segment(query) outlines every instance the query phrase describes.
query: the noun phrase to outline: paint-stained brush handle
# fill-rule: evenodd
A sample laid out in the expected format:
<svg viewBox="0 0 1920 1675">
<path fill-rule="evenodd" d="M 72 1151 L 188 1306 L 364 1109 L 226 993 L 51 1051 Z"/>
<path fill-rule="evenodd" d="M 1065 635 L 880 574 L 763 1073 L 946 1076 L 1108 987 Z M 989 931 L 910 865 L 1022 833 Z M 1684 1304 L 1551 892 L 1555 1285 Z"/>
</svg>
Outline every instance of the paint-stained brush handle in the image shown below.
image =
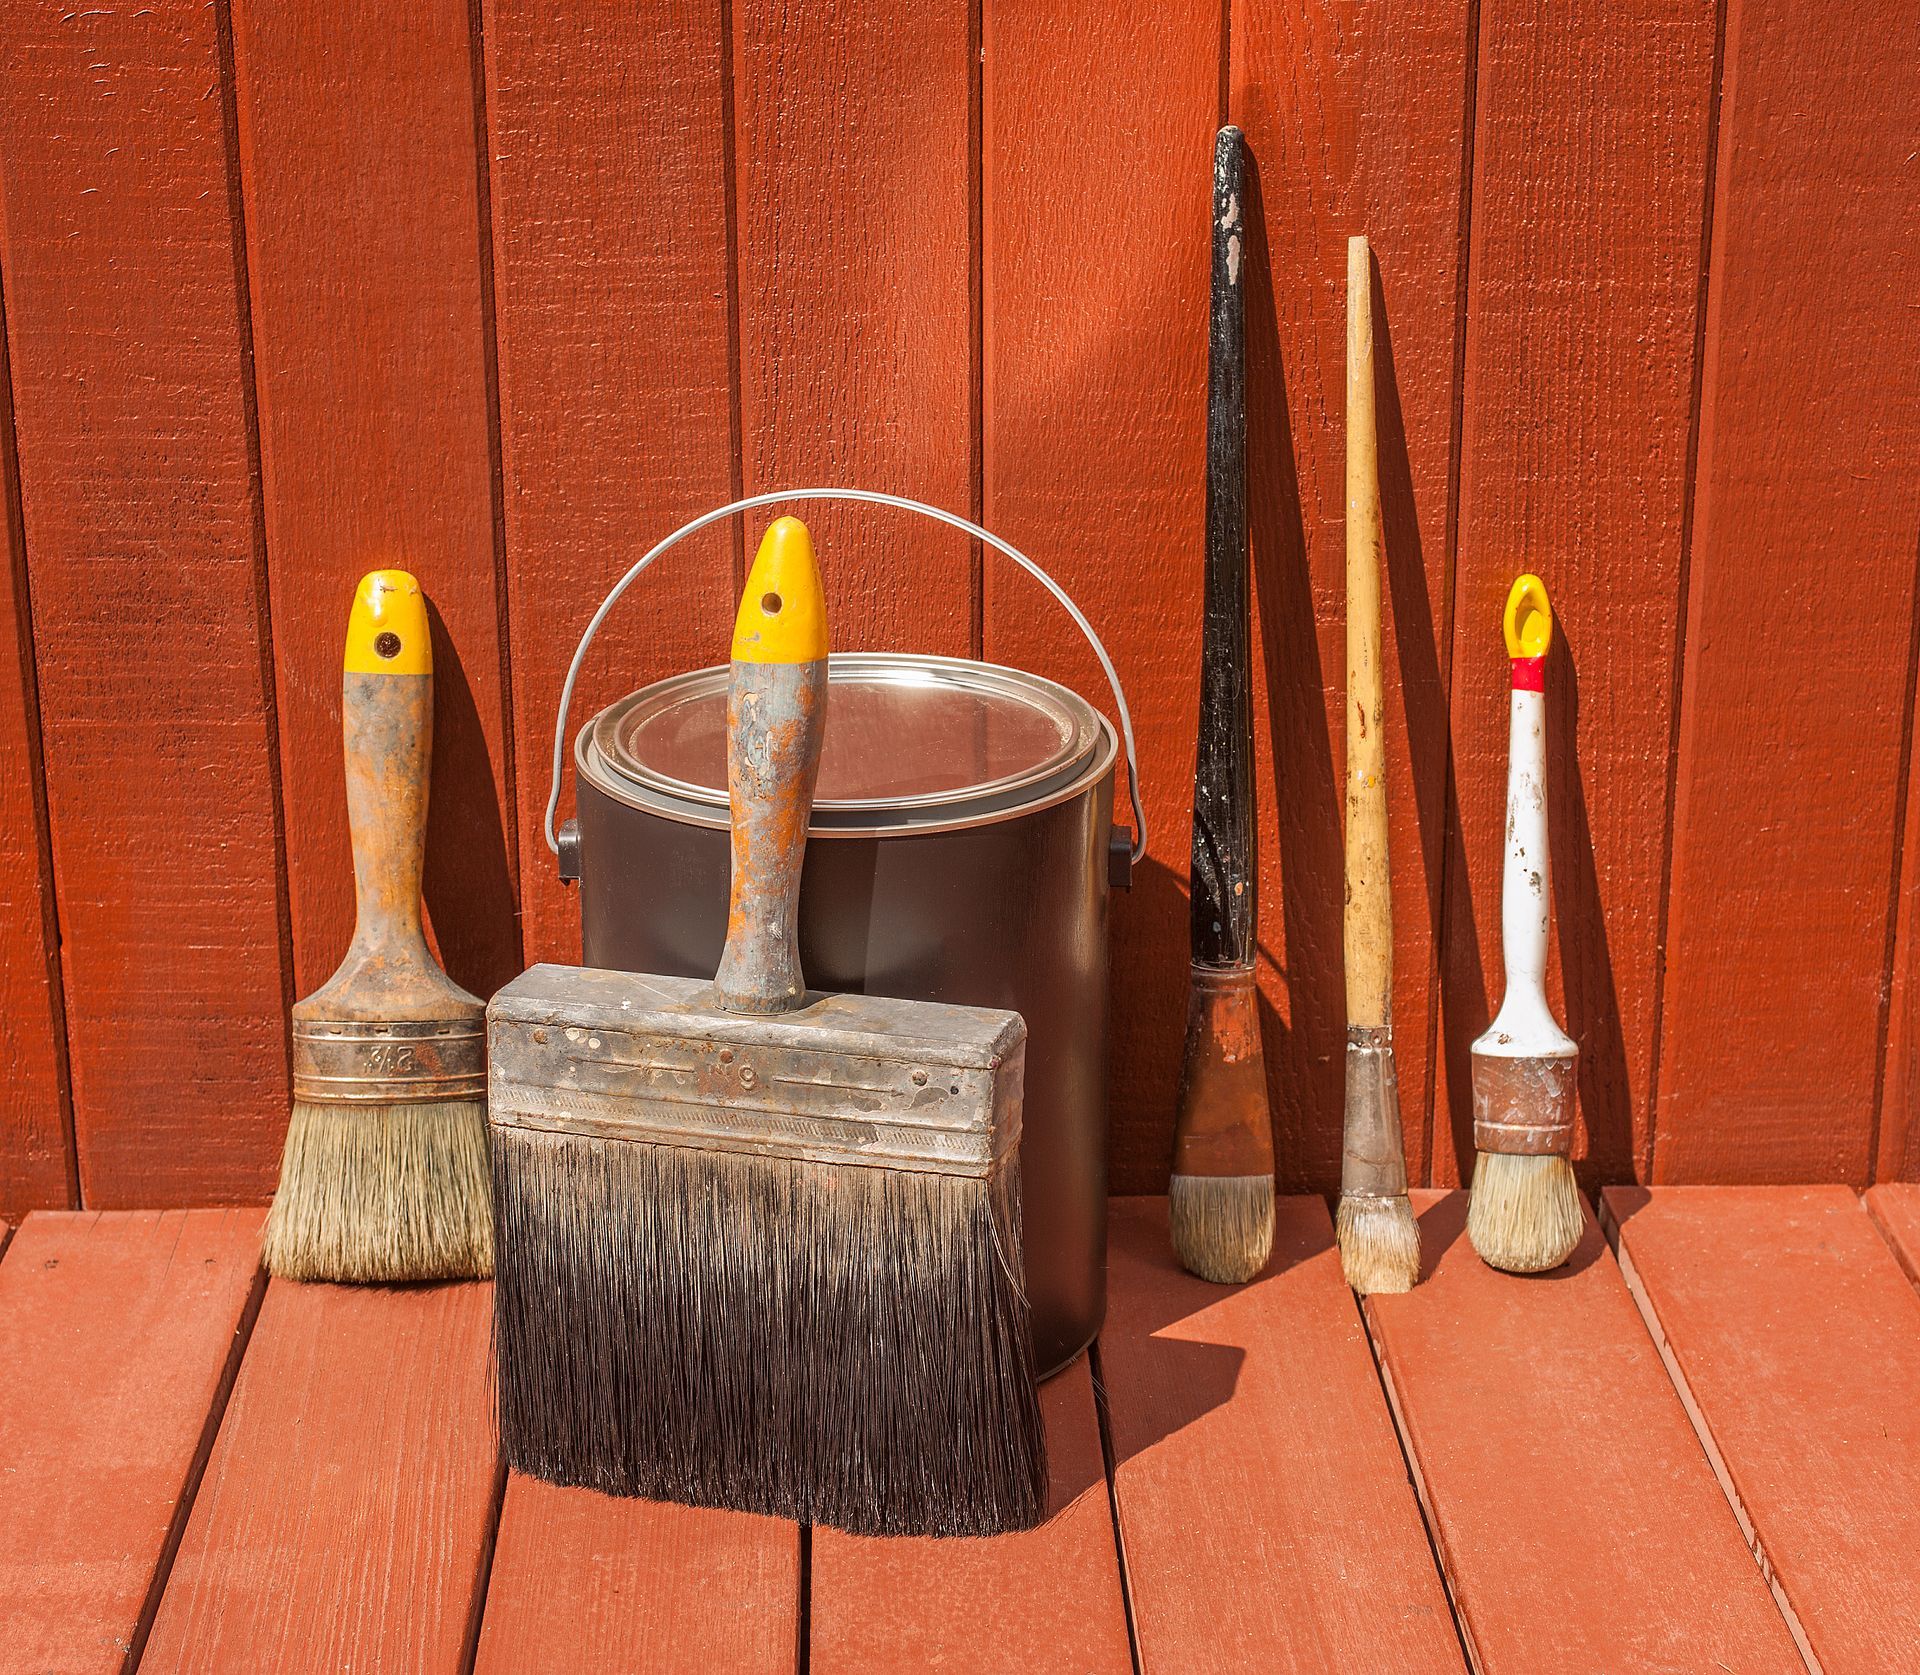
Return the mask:
<svg viewBox="0 0 1920 1675">
<path fill-rule="evenodd" d="M 805 984 L 798 952 L 798 899 L 805 844 L 822 749 L 828 677 L 828 641 L 823 593 L 809 532 L 799 520 L 784 516 L 767 529 L 747 579 L 734 633 L 728 700 L 728 783 L 732 822 L 732 868 L 727 939 L 716 977 L 717 999 L 727 1011 L 761 1016 L 791 1011 L 805 1003 Z"/>
<path fill-rule="evenodd" d="M 427 605 L 416 578 L 401 570 L 378 570 L 361 579 L 351 610 L 343 660 L 342 702 L 344 765 L 356 898 L 354 937 L 339 968 L 325 986 L 293 1007 L 293 1074 L 295 1099 L 326 1103 L 427 1102 L 481 1097 L 484 1091 L 482 1004 L 441 972 L 425 941 L 421 897 L 433 727 L 432 655 Z"/>
<path fill-rule="evenodd" d="M 1503 634 L 1511 663 L 1509 786 L 1502 906 L 1503 948 L 1508 989 L 1536 998 L 1541 1014 L 1546 1010 L 1545 981 L 1550 893 L 1545 775 L 1545 667 L 1552 637 L 1553 615 L 1544 582 L 1530 572 L 1515 579 L 1503 615 Z"/>
<path fill-rule="evenodd" d="M 1255 954 L 1256 898 L 1246 444 L 1244 266 L 1245 258 L 1245 148 L 1240 130 L 1227 126 L 1217 137 L 1213 189 L 1202 665 L 1190 869 L 1191 956 L 1195 968 L 1251 968 Z"/>
</svg>

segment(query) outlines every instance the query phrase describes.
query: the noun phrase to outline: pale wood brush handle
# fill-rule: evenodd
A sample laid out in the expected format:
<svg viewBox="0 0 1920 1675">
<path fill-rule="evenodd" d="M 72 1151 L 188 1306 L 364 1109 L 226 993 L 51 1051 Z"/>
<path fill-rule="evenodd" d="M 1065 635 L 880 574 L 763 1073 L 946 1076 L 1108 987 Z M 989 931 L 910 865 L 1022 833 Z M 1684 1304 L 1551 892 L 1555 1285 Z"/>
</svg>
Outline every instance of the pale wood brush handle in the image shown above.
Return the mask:
<svg viewBox="0 0 1920 1675">
<path fill-rule="evenodd" d="M 1346 658 L 1347 666 L 1344 950 L 1348 1025 L 1378 1028 L 1389 1023 L 1392 973 L 1392 925 L 1387 843 L 1387 808 L 1384 771 L 1381 576 L 1384 553 L 1379 491 L 1369 243 L 1363 236 L 1349 240 L 1346 389 Z"/>
<path fill-rule="evenodd" d="M 822 748 L 828 679 L 826 626 L 821 587 L 808 530 L 796 518 L 782 518 L 768 529 L 749 575 L 736 624 L 728 699 L 728 780 L 732 825 L 732 867 L 727 940 L 716 976 L 717 999 L 727 1011 L 768 1016 L 804 1005 L 805 985 L 798 952 L 798 899 L 807 833 Z"/>
</svg>

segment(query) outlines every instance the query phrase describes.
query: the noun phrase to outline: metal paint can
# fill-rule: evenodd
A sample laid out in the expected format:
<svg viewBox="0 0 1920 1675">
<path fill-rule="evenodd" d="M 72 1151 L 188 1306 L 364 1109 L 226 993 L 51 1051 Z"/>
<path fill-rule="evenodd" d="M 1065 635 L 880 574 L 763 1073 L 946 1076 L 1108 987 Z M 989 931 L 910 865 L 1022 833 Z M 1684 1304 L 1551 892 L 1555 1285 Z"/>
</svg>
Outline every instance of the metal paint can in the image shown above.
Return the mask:
<svg viewBox="0 0 1920 1675">
<path fill-rule="evenodd" d="M 824 753 L 803 875 L 799 940 L 811 987 L 1016 1009 L 1029 1027 L 1021 1156 L 1025 1259 L 1039 1367 L 1057 1371 L 1100 1329 L 1105 1303 L 1107 981 L 1109 881 L 1124 882 L 1127 842 L 1112 821 L 1118 743 L 1113 726 L 1076 692 L 1022 671 L 943 657 L 860 653 L 832 657 Z M 730 861 L 724 758 L 725 667 L 663 679 L 608 707 L 574 737 L 579 829 L 562 845 L 564 870 L 579 872 L 584 958 L 589 966 L 710 977 L 724 945 Z"/>
</svg>

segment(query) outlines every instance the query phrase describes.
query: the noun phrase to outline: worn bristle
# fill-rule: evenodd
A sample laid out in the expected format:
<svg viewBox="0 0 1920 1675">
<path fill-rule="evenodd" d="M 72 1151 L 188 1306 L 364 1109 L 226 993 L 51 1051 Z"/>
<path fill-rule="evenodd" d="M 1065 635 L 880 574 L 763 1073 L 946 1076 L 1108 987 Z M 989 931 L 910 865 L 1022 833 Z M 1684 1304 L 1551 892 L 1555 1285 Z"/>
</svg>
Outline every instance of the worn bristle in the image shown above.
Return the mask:
<svg viewBox="0 0 1920 1675">
<path fill-rule="evenodd" d="M 494 1296 L 500 1427 L 508 1464 L 551 1482 L 698 1505 L 756 1511 L 865 1534 L 980 1535 L 1033 1527 L 1044 1514 L 1047 1473 L 1022 1272 L 1017 1165 L 1011 1160 L 987 1180 L 725 1153 L 499 1127 L 494 1146 L 500 1260 Z"/>
<path fill-rule="evenodd" d="M 1274 1224 L 1273 1181 L 1271 1175 L 1235 1176 L 1175 1176 L 1171 1178 L 1169 1210 L 1172 1241 L 1179 1260 L 1188 1271 L 1215 1283 L 1239 1283 L 1252 1279 L 1265 1266 L 1271 1251 Z"/>
<path fill-rule="evenodd" d="M 1492 1267 L 1514 1273 L 1539 1273 L 1560 1266 L 1572 1252 L 1585 1229 L 1582 1207 L 1570 1160 L 1562 1155 L 1516 1155 L 1478 1152 L 1466 1226 L 1474 1250 Z"/>
<path fill-rule="evenodd" d="M 482 1101 L 358 1105 L 294 1102 L 283 1155 L 279 1187 L 266 1222 L 263 1256 L 268 1271 L 294 1280 L 381 1283 L 488 1277 L 494 1265 L 486 1110 Z"/>
<path fill-rule="evenodd" d="M 1412 1289 L 1420 1277 L 1421 1253 L 1418 1228 L 1408 1196 L 1342 1195 L 1337 1205 L 1336 1230 L 1343 1272 L 1350 1287 L 1361 1295 L 1404 1293 Z"/>
</svg>

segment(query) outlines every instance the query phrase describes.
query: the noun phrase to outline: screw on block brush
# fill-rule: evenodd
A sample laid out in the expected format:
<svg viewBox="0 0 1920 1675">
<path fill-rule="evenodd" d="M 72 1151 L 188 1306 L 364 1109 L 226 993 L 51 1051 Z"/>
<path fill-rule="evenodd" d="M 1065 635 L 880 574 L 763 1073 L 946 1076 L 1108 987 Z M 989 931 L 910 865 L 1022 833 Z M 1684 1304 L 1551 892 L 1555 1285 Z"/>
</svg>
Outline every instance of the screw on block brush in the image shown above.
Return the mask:
<svg viewBox="0 0 1920 1675">
<path fill-rule="evenodd" d="M 1239 129 L 1226 127 L 1217 135 L 1213 195 L 1203 642 L 1190 875 L 1190 991 L 1170 1193 L 1170 1233 L 1181 1264 L 1201 1278 L 1223 1283 L 1249 1280 L 1267 1263 L 1273 1236 L 1274 1158 L 1254 972 L 1257 936 L 1244 361 L 1245 146 Z"/>
<path fill-rule="evenodd" d="M 365 576 L 355 593 L 344 654 L 343 713 L 346 782 L 356 895 L 356 925 L 348 952 L 328 984 L 292 1008 L 293 1108 L 262 1254 L 269 1271 L 284 1278 L 382 1283 L 487 1276 L 493 1266 L 486 1123 L 483 1004 L 445 977 L 428 948 L 422 928 L 421 885 L 432 729 L 433 682 L 427 608 L 417 581 L 405 572 L 384 569 Z"/>
<path fill-rule="evenodd" d="M 1493 1024 L 1472 1046 L 1473 1105 L 1476 1157 L 1467 1229 L 1474 1248 L 1490 1266 L 1522 1274 L 1557 1268 L 1571 1253 L 1583 1231 L 1583 1213 L 1570 1161 L 1577 1045 L 1563 1032 L 1549 1009 L 1545 986 L 1550 890 L 1547 831 L 1544 676 L 1553 618 L 1545 586 L 1538 577 L 1525 573 L 1513 584 L 1504 613 L 1504 635 L 1511 660 L 1510 755 L 1502 915 L 1506 992 Z"/>
<path fill-rule="evenodd" d="M 1023 1271 L 1018 1155 L 1026 1028 L 1013 1012 L 807 991 L 798 958 L 795 914 L 826 711 L 827 639 L 819 577 L 805 526 L 785 517 L 769 528 L 749 576 L 735 631 L 727 707 L 733 870 L 726 945 L 715 981 L 539 965 L 497 994 L 490 1008 L 489 1102 L 499 1234 L 495 1297 L 500 1427 L 507 1463 L 553 1483 L 777 1515 L 869 1534 L 988 1534 L 1038 1523 L 1048 1481 Z"/>
<path fill-rule="evenodd" d="M 1347 1011 L 1346 1087 L 1341 1192 L 1335 1217 L 1338 1241 L 1347 1282 L 1361 1294 L 1406 1292 L 1419 1280 L 1420 1240 L 1408 1193 L 1391 1024 L 1392 932 L 1385 769 L 1380 576 L 1384 553 L 1378 472 L 1370 249 L 1364 236 L 1349 241 L 1346 395 L 1347 432 L 1346 613 L 1347 684 L 1344 952 Z"/>
</svg>

